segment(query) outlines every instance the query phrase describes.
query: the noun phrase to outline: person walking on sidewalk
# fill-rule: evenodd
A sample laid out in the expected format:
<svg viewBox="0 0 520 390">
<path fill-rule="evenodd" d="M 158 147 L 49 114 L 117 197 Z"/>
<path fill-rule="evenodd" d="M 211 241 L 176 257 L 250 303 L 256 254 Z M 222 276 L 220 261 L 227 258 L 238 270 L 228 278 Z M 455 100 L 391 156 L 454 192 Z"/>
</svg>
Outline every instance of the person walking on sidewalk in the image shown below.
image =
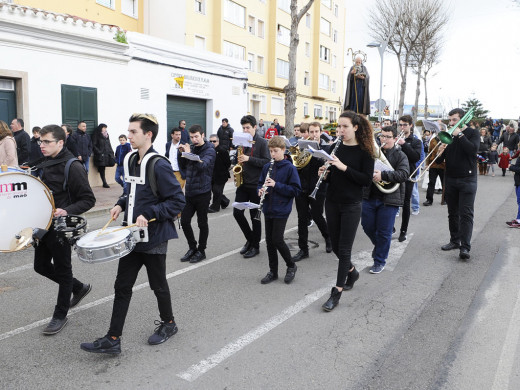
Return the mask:
<svg viewBox="0 0 520 390">
<path fill-rule="evenodd" d="M 113 167 L 116 163 L 113 149 L 112 148 L 106 124 L 102 123 L 94 130 L 92 136 L 93 160 L 102 181 L 103 188 L 110 188 L 106 180 L 105 171 L 107 167 Z"/>
</svg>

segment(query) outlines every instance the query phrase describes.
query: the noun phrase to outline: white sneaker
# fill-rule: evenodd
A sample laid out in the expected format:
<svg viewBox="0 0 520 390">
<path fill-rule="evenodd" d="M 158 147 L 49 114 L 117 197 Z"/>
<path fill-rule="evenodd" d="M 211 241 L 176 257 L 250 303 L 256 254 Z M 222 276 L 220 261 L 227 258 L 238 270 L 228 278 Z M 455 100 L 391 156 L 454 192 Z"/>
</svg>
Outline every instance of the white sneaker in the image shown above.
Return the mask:
<svg viewBox="0 0 520 390">
<path fill-rule="evenodd" d="M 415 211 L 411 211 L 413 212 L 410 214 L 414 215 L 418 215 L 419 214 L 419 210 Z"/>
</svg>

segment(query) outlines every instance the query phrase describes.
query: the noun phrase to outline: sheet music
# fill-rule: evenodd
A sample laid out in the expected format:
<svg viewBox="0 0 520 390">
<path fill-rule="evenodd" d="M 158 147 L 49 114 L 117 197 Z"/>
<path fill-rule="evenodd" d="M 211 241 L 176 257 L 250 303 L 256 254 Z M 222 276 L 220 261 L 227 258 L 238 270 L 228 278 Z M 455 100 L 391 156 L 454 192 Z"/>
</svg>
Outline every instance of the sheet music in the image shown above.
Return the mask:
<svg viewBox="0 0 520 390">
<path fill-rule="evenodd" d="M 332 156 L 323 150 L 317 150 L 309 146 L 308 149 L 311 154 L 315 157 L 323 159 L 327 161 L 331 161 L 333 160 Z"/>
<path fill-rule="evenodd" d="M 233 202 L 232 205 L 232 207 L 240 210 L 251 209 L 257 209 L 260 207 L 259 204 L 258 204 L 251 202 Z"/>
<path fill-rule="evenodd" d="M 374 170 L 378 170 L 382 172 L 385 171 L 394 171 L 394 170 L 391 166 L 384 164 L 381 160 L 376 158 L 375 161 L 374 166 Z"/>
<path fill-rule="evenodd" d="M 251 134 L 242 132 L 243 133 L 234 132 L 232 142 L 235 146 L 251 147 L 251 146 L 253 142 L 253 137 Z"/>
<path fill-rule="evenodd" d="M 182 154 L 181 156 L 188 159 L 189 160 L 202 162 L 199 156 L 195 154 L 186 152 L 182 152 Z"/>
<path fill-rule="evenodd" d="M 305 140 L 299 139 L 297 145 L 303 150 L 308 148 L 311 147 L 315 150 L 319 150 L 319 145 L 317 141 L 309 140 Z"/>
</svg>

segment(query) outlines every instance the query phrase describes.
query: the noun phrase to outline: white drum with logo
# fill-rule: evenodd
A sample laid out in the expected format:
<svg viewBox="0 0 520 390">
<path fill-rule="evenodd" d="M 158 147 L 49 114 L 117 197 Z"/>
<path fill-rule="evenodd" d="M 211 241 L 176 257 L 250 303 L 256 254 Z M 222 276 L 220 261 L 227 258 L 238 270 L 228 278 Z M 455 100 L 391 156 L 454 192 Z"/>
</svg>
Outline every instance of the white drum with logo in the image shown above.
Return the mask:
<svg viewBox="0 0 520 390">
<path fill-rule="evenodd" d="M 6 172 L 0 172 L 0 224 L 2 225 L 0 237 L 0 252 L 11 252 L 25 248 L 21 247 L 12 250 L 12 243 L 23 230 L 28 231 L 27 229 L 48 229 L 52 222 L 54 206 L 54 202 L 50 189 L 39 179 L 31 175 L 30 172 L 17 168 L 9 167 Z"/>
</svg>

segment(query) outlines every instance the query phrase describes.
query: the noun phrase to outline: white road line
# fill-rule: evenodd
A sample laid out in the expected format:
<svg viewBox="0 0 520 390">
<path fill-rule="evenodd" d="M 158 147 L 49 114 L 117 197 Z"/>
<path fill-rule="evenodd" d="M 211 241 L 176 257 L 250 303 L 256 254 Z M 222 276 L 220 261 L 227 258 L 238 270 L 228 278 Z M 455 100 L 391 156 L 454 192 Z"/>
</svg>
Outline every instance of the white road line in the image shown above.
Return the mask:
<svg viewBox="0 0 520 390">
<path fill-rule="evenodd" d="M 501 354 L 496 371 L 492 390 L 508 389 L 510 384 L 509 381 L 511 377 L 515 360 L 516 349 L 517 349 L 520 336 L 520 329 L 518 325 L 520 321 L 520 289 L 519 291 L 514 308 L 508 327 Z M 519 248 L 510 248 L 508 257 L 511 259 L 519 259 Z"/>
<path fill-rule="evenodd" d="M 167 280 L 196 269 L 213 263 L 240 252 L 241 248 L 238 248 L 210 259 L 189 266 L 166 275 Z M 11 331 L 0 334 L 0 341 L 8 338 L 28 331 L 48 323 L 53 318 L 49 317 L 22 327 L 20 327 Z M 89 303 L 72 309 L 69 312 L 69 316 L 74 314 L 108 302 L 114 300 L 114 294 L 108 296 Z M 149 282 L 146 282 L 133 287 L 134 292 L 138 291 L 149 286 Z M 297 226 L 284 231 L 284 233 L 288 233 L 292 231 L 297 230 Z M 264 242 L 265 240 L 260 241 Z"/>
<path fill-rule="evenodd" d="M 192 382 L 202 375 L 259 338 L 304 309 L 329 292 L 331 286 L 327 286 L 316 291 L 302 299 L 295 304 L 289 307 L 279 314 L 273 317 L 255 329 L 245 334 L 234 342 L 230 343 L 213 355 L 193 366 L 184 372 L 178 374 L 177 376 L 187 381 Z"/>
<path fill-rule="evenodd" d="M 2 272 L 0 272 L 0 276 L 6 275 L 7 274 L 16 272 L 24 270 L 33 268 L 33 264 L 31 263 L 30 263 Z"/>
<path fill-rule="evenodd" d="M 337 281 L 332 279 L 331 282 L 325 287 L 315 291 L 270 319 L 256 328 L 240 337 L 235 341 L 228 344 L 211 356 L 190 367 L 185 371 L 177 374 L 178 377 L 187 381 L 192 382 L 233 355 L 241 350 L 307 307 L 326 294 L 330 291 L 331 286 Z M 410 234 L 407 240 L 401 243 L 393 241 L 387 262 L 387 268 L 390 272 L 394 270 L 406 247 L 414 234 Z M 352 257 L 352 261 L 360 271 L 369 266 L 373 265 L 373 260 L 371 255 L 371 251 L 362 251 Z"/>
</svg>

